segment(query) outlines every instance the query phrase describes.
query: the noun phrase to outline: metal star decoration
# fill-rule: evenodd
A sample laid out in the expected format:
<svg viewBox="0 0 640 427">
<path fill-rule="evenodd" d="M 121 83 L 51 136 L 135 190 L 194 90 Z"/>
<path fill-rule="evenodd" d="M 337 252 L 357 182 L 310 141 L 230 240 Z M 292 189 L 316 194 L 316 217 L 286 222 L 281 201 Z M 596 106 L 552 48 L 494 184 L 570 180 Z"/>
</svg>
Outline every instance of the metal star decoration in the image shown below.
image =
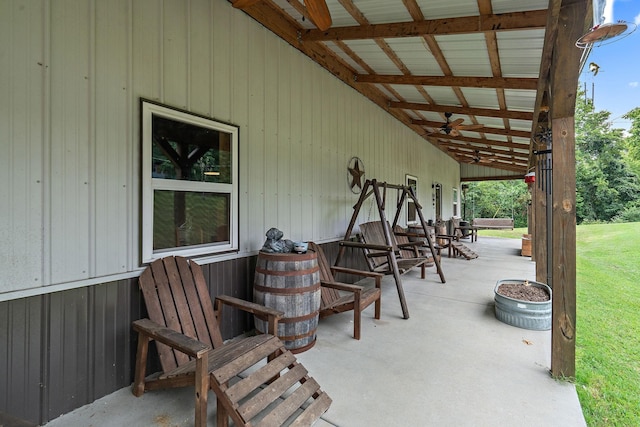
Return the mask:
<svg viewBox="0 0 640 427">
<path fill-rule="evenodd" d="M 364 167 L 361 160 L 357 156 L 350 159 L 348 167 L 349 176 L 349 182 L 350 188 L 352 192 L 357 194 L 362 191 L 363 183 L 362 181 L 365 174 Z"/>
</svg>

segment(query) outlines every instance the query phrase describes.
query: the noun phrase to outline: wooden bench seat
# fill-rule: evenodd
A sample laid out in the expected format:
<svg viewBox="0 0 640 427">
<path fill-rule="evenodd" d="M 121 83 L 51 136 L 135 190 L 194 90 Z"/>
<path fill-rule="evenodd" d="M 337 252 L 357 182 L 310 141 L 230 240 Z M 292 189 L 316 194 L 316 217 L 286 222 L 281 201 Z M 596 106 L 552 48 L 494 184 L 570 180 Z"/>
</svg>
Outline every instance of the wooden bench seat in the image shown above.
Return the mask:
<svg viewBox="0 0 640 427">
<path fill-rule="evenodd" d="M 508 229 L 513 230 L 514 226 L 514 220 L 511 218 L 474 218 L 472 222 L 472 227 L 476 227 L 478 229 Z"/>
</svg>

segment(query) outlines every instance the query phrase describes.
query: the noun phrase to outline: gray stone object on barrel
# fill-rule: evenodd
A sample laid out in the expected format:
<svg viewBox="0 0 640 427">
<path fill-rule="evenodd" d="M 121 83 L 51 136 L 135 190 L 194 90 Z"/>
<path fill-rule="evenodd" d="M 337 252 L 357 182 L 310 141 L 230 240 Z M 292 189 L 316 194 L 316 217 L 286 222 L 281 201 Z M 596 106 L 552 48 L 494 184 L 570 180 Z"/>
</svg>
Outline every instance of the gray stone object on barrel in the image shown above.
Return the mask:
<svg viewBox="0 0 640 427">
<path fill-rule="evenodd" d="M 261 250 L 262 252 L 273 253 L 291 253 L 294 247 L 294 242 L 290 240 L 286 239 L 282 239 L 284 233 L 280 230 L 276 228 L 270 228 L 266 233 L 267 238 Z"/>
</svg>

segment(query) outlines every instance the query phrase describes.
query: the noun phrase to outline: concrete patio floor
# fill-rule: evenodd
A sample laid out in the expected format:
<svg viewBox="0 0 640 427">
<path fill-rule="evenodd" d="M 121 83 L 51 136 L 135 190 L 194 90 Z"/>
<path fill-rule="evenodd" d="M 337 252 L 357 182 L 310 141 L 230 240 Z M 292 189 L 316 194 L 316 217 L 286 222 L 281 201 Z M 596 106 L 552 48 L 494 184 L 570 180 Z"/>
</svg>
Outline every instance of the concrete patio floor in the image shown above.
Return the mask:
<svg viewBox="0 0 640 427">
<path fill-rule="evenodd" d="M 428 269 L 427 279 L 421 280 L 417 269 L 403 276 L 403 285 L 410 313 L 410 319 L 403 319 L 395 284 L 389 276 L 383 284 L 382 315 L 380 320 L 373 320 L 373 306 L 363 313 L 362 340 L 352 339 L 352 312 L 336 315 L 319 322 L 317 344 L 297 357 L 334 401 L 317 426 L 586 426 L 574 385 L 550 378 L 551 331 L 532 331 L 507 325 L 496 320 L 493 311 L 493 291 L 497 280 L 510 278 L 535 279 L 534 264 L 528 257 L 520 257 L 520 240 L 480 237 L 477 242 L 466 244 L 480 255 L 474 260 L 443 257 L 442 264 L 447 283 L 441 284 L 434 268 Z M 193 408 L 192 389 L 147 392 L 142 398 L 136 398 L 125 388 L 48 423 L 46 427 L 105 426 L 186 426 L 193 424 Z M 209 425 L 215 425 L 215 394 L 209 394 Z"/>
</svg>

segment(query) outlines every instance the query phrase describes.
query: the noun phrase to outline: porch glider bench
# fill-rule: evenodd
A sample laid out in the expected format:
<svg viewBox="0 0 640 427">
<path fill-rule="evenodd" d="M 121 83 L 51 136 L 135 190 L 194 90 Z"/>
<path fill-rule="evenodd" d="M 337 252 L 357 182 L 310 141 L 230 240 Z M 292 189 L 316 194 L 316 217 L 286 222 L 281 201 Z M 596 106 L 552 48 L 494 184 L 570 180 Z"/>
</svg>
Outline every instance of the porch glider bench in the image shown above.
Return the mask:
<svg viewBox="0 0 640 427">
<path fill-rule="evenodd" d="M 514 226 L 514 220 L 511 218 L 474 218 L 472 221 L 472 227 L 476 227 L 478 229 L 506 229 L 513 230 Z"/>
</svg>

